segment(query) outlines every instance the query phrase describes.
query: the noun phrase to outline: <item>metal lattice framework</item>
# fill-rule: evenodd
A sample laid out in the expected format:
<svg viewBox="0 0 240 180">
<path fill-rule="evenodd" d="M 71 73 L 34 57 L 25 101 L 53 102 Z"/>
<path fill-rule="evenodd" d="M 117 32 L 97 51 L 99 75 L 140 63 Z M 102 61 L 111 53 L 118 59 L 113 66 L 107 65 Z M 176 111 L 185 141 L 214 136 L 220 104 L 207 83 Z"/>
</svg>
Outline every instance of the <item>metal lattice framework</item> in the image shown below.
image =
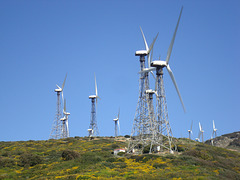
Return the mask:
<svg viewBox="0 0 240 180">
<path fill-rule="evenodd" d="M 62 115 L 61 110 L 61 104 L 60 95 L 60 91 L 57 91 L 57 99 L 56 114 L 53 122 L 52 129 L 50 135 L 50 139 L 59 139 L 63 136 L 61 134 L 62 132 L 62 128 L 61 119 Z"/>
<path fill-rule="evenodd" d="M 157 67 L 156 72 L 156 81 L 155 88 L 157 100 L 156 103 L 156 118 L 158 129 L 157 133 L 158 141 L 160 146 L 158 146 L 158 151 L 162 151 L 165 149 L 170 150 L 168 151 L 172 152 L 172 133 L 171 128 L 169 123 L 167 107 L 165 92 L 163 78 L 163 67 Z"/>
<path fill-rule="evenodd" d="M 97 124 L 96 113 L 96 109 L 95 102 L 96 98 L 91 98 L 91 104 L 92 102 L 91 111 L 90 125 L 88 130 L 89 132 L 89 137 L 99 136 L 99 133 Z"/>
<path fill-rule="evenodd" d="M 137 153 L 141 154 L 143 151 L 144 147 L 150 145 L 151 148 L 154 143 L 156 134 L 154 127 L 156 124 L 154 121 L 154 110 L 152 98 L 152 93 L 149 93 L 149 79 L 148 72 L 143 72 L 140 74 L 139 85 L 139 96 L 135 115 L 133 125 L 131 136 L 128 147 L 128 153 Z M 145 67 L 145 58 L 144 56 L 140 56 L 140 70 L 143 71 Z M 151 151 L 152 147 L 151 149 L 150 147 L 150 153 Z"/>
</svg>

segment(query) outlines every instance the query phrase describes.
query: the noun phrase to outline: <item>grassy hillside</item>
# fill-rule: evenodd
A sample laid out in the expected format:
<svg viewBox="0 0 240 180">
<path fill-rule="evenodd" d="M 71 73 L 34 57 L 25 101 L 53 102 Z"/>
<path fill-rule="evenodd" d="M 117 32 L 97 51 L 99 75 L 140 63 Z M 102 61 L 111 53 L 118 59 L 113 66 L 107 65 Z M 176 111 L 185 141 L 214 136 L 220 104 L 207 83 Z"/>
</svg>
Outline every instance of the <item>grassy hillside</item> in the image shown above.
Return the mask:
<svg viewBox="0 0 240 180">
<path fill-rule="evenodd" d="M 0 179 L 90 179 L 169 179 L 175 179 L 179 178 L 186 179 L 217 179 L 240 179 L 240 153 L 231 151 L 221 148 L 211 146 L 186 139 L 177 139 L 176 142 L 179 152 L 172 155 L 168 154 L 150 155 L 134 155 L 126 154 L 116 157 L 112 154 L 113 149 L 126 147 L 128 143 L 124 139 L 117 141 L 112 138 L 97 138 L 90 141 L 86 138 L 75 137 L 62 140 L 6 142 L 0 142 Z"/>
</svg>

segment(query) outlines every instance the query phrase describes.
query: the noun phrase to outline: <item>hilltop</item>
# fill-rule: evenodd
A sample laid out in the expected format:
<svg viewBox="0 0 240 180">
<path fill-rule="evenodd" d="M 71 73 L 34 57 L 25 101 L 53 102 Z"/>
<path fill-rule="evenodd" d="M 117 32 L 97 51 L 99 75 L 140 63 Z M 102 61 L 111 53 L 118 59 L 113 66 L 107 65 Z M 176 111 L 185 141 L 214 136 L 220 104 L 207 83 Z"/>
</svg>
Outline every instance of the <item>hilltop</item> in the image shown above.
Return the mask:
<svg viewBox="0 0 240 180">
<path fill-rule="evenodd" d="M 122 137 L 115 139 L 111 137 L 100 137 L 90 140 L 86 137 L 77 137 L 58 140 L 36 141 L 0 142 L 0 179 L 90 179 L 169 179 L 180 178 L 187 179 L 218 179 L 240 179 L 240 153 L 228 150 L 220 147 L 216 147 L 183 138 L 174 140 L 178 148 L 178 152 L 174 154 L 153 154 L 135 155 L 120 153 L 116 156 L 113 155 L 113 150 L 117 148 L 123 148 L 127 147 L 127 138 Z"/>
<path fill-rule="evenodd" d="M 214 146 L 225 148 L 232 150 L 234 150 L 240 152 L 240 131 L 236 132 L 235 132 L 227 134 L 214 138 L 213 141 Z M 211 140 L 207 140 L 205 143 L 210 145 L 211 144 Z"/>
</svg>

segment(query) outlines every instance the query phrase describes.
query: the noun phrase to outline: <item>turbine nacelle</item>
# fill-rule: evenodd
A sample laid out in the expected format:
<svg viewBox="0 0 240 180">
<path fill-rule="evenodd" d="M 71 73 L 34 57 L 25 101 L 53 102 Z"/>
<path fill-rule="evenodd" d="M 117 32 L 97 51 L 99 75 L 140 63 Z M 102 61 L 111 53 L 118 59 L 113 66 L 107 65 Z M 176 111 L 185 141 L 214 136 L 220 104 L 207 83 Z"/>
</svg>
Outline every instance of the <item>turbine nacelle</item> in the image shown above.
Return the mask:
<svg viewBox="0 0 240 180">
<path fill-rule="evenodd" d="M 167 67 L 168 65 L 166 61 L 158 60 L 154 61 L 151 62 L 151 67 Z"/>
<path fill-rule="evenodd" d="M 64 115 L 64 117 L 59 120 L 63 121 L 67 120 L 67 119 Z"/>
<path fill-rule="evenodd" d="M 90 94 L 89 99 L 96 99 L 98 97 L 95 95 L 91 95 Z"/>
<path fill-rule="evenodd" d="M 117 118 L 115 119 L 112 120 L 114 121 L 118 121 L 120 119 Z"/>
<path fill-rule="evenodd" d="M 135 52 L 135 56 L 144 56 L 148 55 L 148 51 L 146 50 L 139 50 Z"/>
<path fill-rule="evenodd" d="M 68 112 L 66 112 L 64 111 L 63 113 L 68 116 L 69 115 L 71 114 Z"/>
<path fill-rule="evenodd" d="M 57 92 L 62 92 L 62 88 L 57 85 L 55 86 L 59 87 L 53 91 Z"/>
</svg>

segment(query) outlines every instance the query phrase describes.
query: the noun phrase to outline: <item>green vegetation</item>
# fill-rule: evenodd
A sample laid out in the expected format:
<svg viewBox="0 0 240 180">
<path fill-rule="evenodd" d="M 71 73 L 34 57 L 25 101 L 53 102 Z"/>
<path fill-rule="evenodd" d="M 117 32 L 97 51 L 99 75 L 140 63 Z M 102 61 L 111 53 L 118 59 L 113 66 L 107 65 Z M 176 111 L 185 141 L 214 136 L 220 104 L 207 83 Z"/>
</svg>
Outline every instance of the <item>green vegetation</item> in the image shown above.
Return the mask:
<svg viewBox="0 0 240 180">
<path fill-rule="evenodd" d="M 176 144 L 178 148 L 178 152 L 173 155 L 167 153 L 157 154 L 134 155 L 123 153 L 118 153 L 118 157 L 113 155 L 113 149 L 118 148 L 123 148 L 128 147 L 124 137 L 118 141 L 113 138 L 107 138 L 99 137 L 93 140 L 83 137 L 76 137 L 59 140 L 38 141 L 0 142 L 0 179 L 112 179 L 170 179 L 240 179 L 240 153 L 216 147 L 211 146 L 186 139 L 177 139 Z"/>
</svg>

